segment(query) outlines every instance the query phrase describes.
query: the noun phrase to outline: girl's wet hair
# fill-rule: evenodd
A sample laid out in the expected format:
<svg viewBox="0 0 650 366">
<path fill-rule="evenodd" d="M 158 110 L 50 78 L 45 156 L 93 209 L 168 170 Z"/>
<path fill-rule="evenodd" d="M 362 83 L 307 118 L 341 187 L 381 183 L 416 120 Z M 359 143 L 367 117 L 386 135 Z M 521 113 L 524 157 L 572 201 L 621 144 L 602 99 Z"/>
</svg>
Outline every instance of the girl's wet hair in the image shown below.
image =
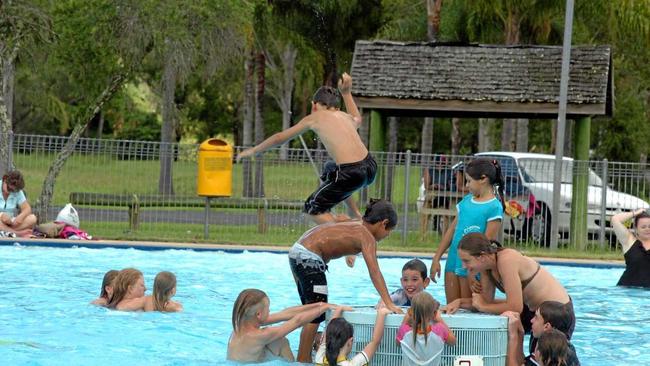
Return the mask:
<svg viewBox="0 0 650 366">
<path fill-rule="evenodd" d="M 482 179 L 483 177 L 487 178 L 490 185 L 497 188 L 497 193 L 504 209 L 505 209 L 504 193 L 504 181 L 500 164 L 496 159 L 476 158 L 467 164 L 464 170 L 467 175 L 476 180 Z"/>
<path fill-rule="evenodd" d="M 650 209 L 646 209 L 646 210 L 642 212 L 634 217 L 634 227 L 637 228 L 639 220 L 645 218 L 650 218 Z"/>
<path fill-rule="evenodd" d="M 340 95 L 339 91 L 335 88 L 327 86 L 321 86 L 315 93 L 312 99 L 313 102 L 326 106 L 328 108 L 333 108 L 340 109 Z"/>
<path fill-rule="evenodd" d="M 570 350 L 568 341 L 564 333 L 556 329 L 550 329 L 543 332 L 538 341 L 537 350 L 542 364 L 546 366 L 566 366 Z"/>
<path fill-rule="evenodd" d="M 427 328 L 432 320 L 434 319 L 435 315 L 439 308 L 440 303 L 436 300 L 428 293 L 423 291 L 413 297 L 411 302 L 411 306 L 409 310 L 411 314 L 411 324 L 413 336 L 413 343 L 417 345 L 417 333 L 424 334 L 425 343 L 426 345 L 428 336 Z"/>
<path fill-rule="evenodd" d="M 119 271 L 115 270 L 109 270 L 104 275 L 101 287 L 100 298 L 106 299 L 108 303 L 110 301 L 108 293 L 106 290 L 107 285 L 108 286 L 113 286 L 113 282 L 119 273 Z"/>
<path fill-rule="evenodd" d="M 113 309 L 124 299 L 128 292 L 130 286 L 134 286 L 139 278 L 143 277 L 143 273 L 134 268 L 127 268 L 120 271 L 115 278 L 113 282 L 113 295 L 110 301 L 106 306 Z"/>
<path fill-rule="evenodd" d="M 249 319 L 254 316 L 259 309 L 260 304 L 262 304 L 264 299 L 269 297 L 265 292 L 257 289 L 246 289 L 241 291 L 236 300 L 233 306 L 232 315 L 232 323 L 233 329 L 236 333 L 240 328 L 242 322 Z"/>
<path fill-rule="evenodd" d="M 391 203 L 385 200 L 381 199 L 370 199 L 370 201 L 366 208 L 366 210 L 362 219 L 366 222 L 370 224 L 374 224 L 384 220 L 388 220 L 388 224 L 386 225 L 386 229 L 390 229 L 394 228 L 397 224 L 397 215 Z"/>
<path fill-rule="evenodd" d="M 154 310 L 159 311 L 164 311 L 166 305 L 169 301 L 173 295 L 172 294 L 177 282 L 176 277 L 173 273 L 166 271 L 162 271 L 157 274 L 155 278 L 153 287 L 152 296 Z"/>
<path fill-rule="evenodd" d="M 497 241 L 488 239 L 483 233 L 469 233 L 462 237 L 459 243 L 458 248 L 459 250 L 463 250 L 467 252 L 472 256 L 477 257 L 483 254 L 492 254 L 497 252 L 503 249 L 502 245 Z"/>
<path fill-rule="evenodd" d="M 329 323 L 326 329 L 325 338 L 326 336 L 326 355 L 325 355 L 329 365 L 337 365 L 337 359 L 341 349 L 345 344 L 353 335 L 353 326 L 343 318 L 334 318 Z"/>
</svg>

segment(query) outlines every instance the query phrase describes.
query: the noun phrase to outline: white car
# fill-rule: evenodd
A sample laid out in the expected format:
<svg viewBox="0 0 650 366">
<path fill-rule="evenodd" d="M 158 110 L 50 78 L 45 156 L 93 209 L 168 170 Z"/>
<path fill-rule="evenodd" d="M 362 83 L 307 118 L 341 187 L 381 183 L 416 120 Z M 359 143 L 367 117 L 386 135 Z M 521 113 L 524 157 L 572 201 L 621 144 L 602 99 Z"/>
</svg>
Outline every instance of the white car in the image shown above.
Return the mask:
<svg viewBox="0 0 650 366">
<path fill-rule="evenodd" d="M 524 240 L 532 240 L 538 243 L 548 246 L 550 242 L 551 219 L 553 200 L 553 180 L 555 161 L 555 155 L 528 153 L 506 152 L 484 152 L 475 154 L 475 156 L 495 159 L 500 163 L 505 182 L 505 200 L 511 202 L 515 201 L 524 212 L 510 222 L 504 222 L 505 231 L 516 235 Z M 605 222 L 602 222 L 601 212 L 602 212 L 603 183 L 601 178 L 589 168 L 589 180 L 587 192 L 587 229 L 591 237 L 596 237 L 604 227 L 606 233 L 611 233 L 609 218 L 618 212 L 650 207 L 648 203 L 639 198 L 632 195 L 607 188 L 605 192 Z M 570 226 L 571 207 L 573 191 L 573 158 L 564 157 L 562 172 L 558 227 L 562 238 L 568 237 Z M 458 169 L 463 167 L 454 166 Z"/>
</svg>

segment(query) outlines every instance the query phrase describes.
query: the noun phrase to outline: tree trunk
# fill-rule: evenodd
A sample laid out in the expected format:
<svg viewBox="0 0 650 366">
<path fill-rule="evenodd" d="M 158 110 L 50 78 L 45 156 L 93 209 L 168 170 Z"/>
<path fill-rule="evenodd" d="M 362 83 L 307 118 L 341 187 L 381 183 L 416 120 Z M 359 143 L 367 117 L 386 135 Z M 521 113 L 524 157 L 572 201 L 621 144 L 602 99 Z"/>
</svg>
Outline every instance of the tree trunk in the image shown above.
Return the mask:
<svg viewBox="0 0 650 366">
<path fill-rule="evenodd" d="M 385 190 L 384 194 L 384 198 L 389 201 L 392 201 L 393 186 L 395 165 L 396 165 L 396 158 L 398 139 L 398 117 L 389 117 L 388 120 L 389 152 L 385 177 L 385 182 L 384 186 Z"/>
<path fill-rule="evenodd" d="M 13 131 L 13 105 L 15 64 L 14 63 L 18 50 L 15 46 L 11 53 L 7 55 L 0 54 L 0 147 L 0 175 L 8 171 L 13 169 L 12 133 Z M 4 49 L 4 45 L 0 39 L 0 49 Z"/>
<path fill-rule="evenodd" d="M 458 118 L 452 118 L 452 124 L 451 147 L 451 155 L 459 155 L 460 153 L 461 138 L 460 135 L 460 119 Z"/>
<path fill-rule="evenodd" d="M 160 154 L 160 168 L 158 193 L 164 195 L 174 195 L 172 172 L 173 154 L 173 146 L 175 110 L 174 100 L 177 77 L 177 73 L 172 55 L 168 55 L 165 60 L 162 83 L 163 93 L 162 104 L 162 118 Z"/>
<path fill-rule="evenodd" d="M 503 119 L 502 133 L 501 138 L 501 151 L 513 151 L 514 136 L 516 119 Z"/>
<path fill-rule="evenodd" d="M 98 118 L 99 116 L 98 128 L 96 136 L 97 139 L 102 139 L 104 124 L 105 118 L 104 120 L 104 115 L 100 110 Z"/>
<path fill-rule="evenodd" d="M 251 147 L 253 144 L 253 124 L 255 100 L 254 91 L 254 86 L 255 56 L 252 51 L 247 58 L 245 64 L 245 84 L 244 99 L 243 138 L 243 147 Z M 250 159 L 242 159 L 243 187 L 242 197 L 252 197 L 254 192 L 253 185 L 253 179 L 251 161 Z"/>
<path fill-rule="evenodd" d="M 483 118 L 479 118 L 479 125 L 478 148 L 479 152 L 489 151 L 493 150 L 493 143 L 491 135 L 491 127 L 494 123 L 494 119 Z"/>
<path fill-rule="evenodd" d="M 429 117 L 425 118 L 424 117 L 424 121 L 421 134 L 421 147 L 420 149 L 422 154 L 432 154 L 433 132 L 434 119 Z"/>
<path fill-rule="evenodd" d="M 47 214 L 54 191 L 56 179 L 66 162 L 68 157 L 72 154 L 79 139 L 94 117 L 102 108 L 106 102 L 110 100 L 113 96 L 124 83 L 127 77 L 125 74 L 118 74 L 111 79 L 111 82 L 94 103 L 76 124 L 66 144 L 57 155 L 49 168 L 48 173 L 43 183 L 41 194 L 34 206 L 34 212 L 39 219 L 39 223 L 48 221 Z"/>
<path fill-rule="evenodd" d="M 517 119 L 516 130 L 516 152 L 528 152 L 529 137 L 528 135 L 529 129 L 528 127 L 529 123 L 529 119 Z"/>
<path fill-rule="evenodd" d="M 439 33 L 440 25 L 440 16 L 443 0 L 426 0 L 427 10 L 427 31 L 428 41 L 433 42 L 437 42 Z"/>
<path fill-rule="evenodd" d="M 295 62 L 297 55 L 297 49 L 290 43 L 286 43 L 281 51 L 279 60 L 281 65 L 277 65 L 272 56 L 266 58 L 266 67 L 270 70 L 272 75 L 268 90 L 275 100 L 282 112 L 282 129 L 285 130 L 291 126 L 292 102 L 292 98 L 294 86 Z M 288 159 L 288 144 L 283 144 L 280 148 L 280 159 L 284 161 Z"/>
<path fill-rule="evenodd" d="M 360 111 L 362 118 L 362 123 L 360 126 L 359 131 L 358 131 L 362 141 L 367 148 L 369 145 L 370 119 L 370 113 L 365 113 L 365 111 L 361 110 Z"/>
<path fill-rule="evenodd" d="M 263 141 L 265 136 L 264 129 L 263 103 L 265 84 L 265 55 L 261 52 L 258 53 L 256 58 L 257 74 L 257 79 L 255 95 L 255 144 L 259 144 Z M 254 193 L 255 197 L 264 197 L 264 182 L 263 159 L 263 155 L 259 155 L 255 161 L 255 188 Z"/>
</svg>

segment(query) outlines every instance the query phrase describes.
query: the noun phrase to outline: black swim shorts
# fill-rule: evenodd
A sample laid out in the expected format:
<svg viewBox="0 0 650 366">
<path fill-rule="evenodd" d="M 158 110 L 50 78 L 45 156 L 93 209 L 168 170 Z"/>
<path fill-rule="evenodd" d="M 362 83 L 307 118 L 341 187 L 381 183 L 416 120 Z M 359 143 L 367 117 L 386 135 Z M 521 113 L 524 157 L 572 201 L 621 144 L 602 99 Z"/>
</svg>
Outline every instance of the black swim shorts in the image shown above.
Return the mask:
<svg viewBox="0 0 650 366">
<path fill-rule="evenodd" d="M 332 163 L 326 165 L 321 177 L 322 182 L 318 189 L 307 198 L 304 207 L 304 212 L 311 215 L 316 215 L 328 212 L 337 204 L 345 200 L 355 192 L 360 189 L 371 184 L 375 179 L 377 168 L 376 160 L 369 154 L 364 159 L 358 162 L 336 165 Z"/>
<path fill-rule="evenodd" d="M 328 294 L 327 281 L 325 273 L 327 266 L 321 261 L 311 259 L 289 258 L 290 267 L 294 277 L 302 305 L 320 302 L 327 302 L 328 298 Z M 310 322 L 317 324 L 325 321 L 325 313 Z"/>
</svg>

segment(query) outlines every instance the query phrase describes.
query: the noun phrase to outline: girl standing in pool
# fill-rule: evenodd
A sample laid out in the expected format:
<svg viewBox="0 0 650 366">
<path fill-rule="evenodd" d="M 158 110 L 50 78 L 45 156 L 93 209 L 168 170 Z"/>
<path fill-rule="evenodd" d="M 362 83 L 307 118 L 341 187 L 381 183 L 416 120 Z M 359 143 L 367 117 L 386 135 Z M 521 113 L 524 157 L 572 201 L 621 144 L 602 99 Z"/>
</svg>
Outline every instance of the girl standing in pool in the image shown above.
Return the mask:
<svg viewBox="0 0 650 366">
<path fill-rule="evenodd" d="M 290 348 L 286 335 L 321 315 L 328 309 L 335 306 L 325 303 L 316 303 L 288 308 L 276 313 L 270 314 L 270 301 L 266 293 L 257 289 L 246 289 L 241 292 L 233 305 L 232 318 L 233 331 L 228 342 L 227 358 L 232 361 L 245 362 L 262 362 L 274 358 L 281 358 L 294 362 L 294 356 Z M 263 327 L 261 326 L 276 323 L 286 321 L 278 326 Z"/>
<path fill-rule="evenodd" d="M 643 209 L 639 209 L 632 212 L 625 212 L 614 215 L 611 219 L 611 223 L 617 238 L 622 246 L 626 265 L 626 269 L 616 285 L 619 286 L 631 286 L 650 287 L 650 211 Z M 633 233 L 622 223 L 630 219 L 634 219 L 635 234 Z"/>
<path fill-rule="evenodd" d="M 177 285 L 176 277 L 173 273 L 166 271 L 158 273 L 155 278 L 153 288 L 152 295 L 145 297 L 144 306 L 144 311 L 178 312 L 183 310 L 183 307 L 181 303 L 170 300 L 176 293 L 176 283 Z"/>
<path fill-rule="evenodd" d="M 473 232 L 485 233 L 489 239 L 496 239 L 500 230 L 505 205 L 503 201 L 503 189 L 504 184 L 500 166 L 497 161 L 483 158 L 478 158 L 467 164 L 465 168 L 465 180 L 470 192 L 456 205 L 457 211 L 457 216 L 445 233 L 432 260 L 430 277 L 435 283 L 440 276 L 441 267 L 440 262 L 442 256 L 449 248 L 444 274 L 446 300 L 448 304 L 457 299 L 471 297 L 470 285 L 467 272 L 463 267 L 458 256 L 458 245 L 462 237 Z"/>
<path fill-rule="evenodd" d="M 143 275 L 139 270 L 132 268 L 127 268 L 120 271 L 113 282 L 113 295 L 107 307 L 112 309 L 126 311 L 134 311 L 143 310 L 144 306 L 144 295 L 146 288 L 145 288 Z"/>
<path fill-rule="evenodd" d="M 109 270 L 104 275 L 101 287 L 100 296 L 96 299 L 91 302 L 91 304 L 101 306 L 107 306 L 111 299 L 113 294 L 113 280 L 118 276 L 119 271 L 115 270 Z"/>
</svg>

